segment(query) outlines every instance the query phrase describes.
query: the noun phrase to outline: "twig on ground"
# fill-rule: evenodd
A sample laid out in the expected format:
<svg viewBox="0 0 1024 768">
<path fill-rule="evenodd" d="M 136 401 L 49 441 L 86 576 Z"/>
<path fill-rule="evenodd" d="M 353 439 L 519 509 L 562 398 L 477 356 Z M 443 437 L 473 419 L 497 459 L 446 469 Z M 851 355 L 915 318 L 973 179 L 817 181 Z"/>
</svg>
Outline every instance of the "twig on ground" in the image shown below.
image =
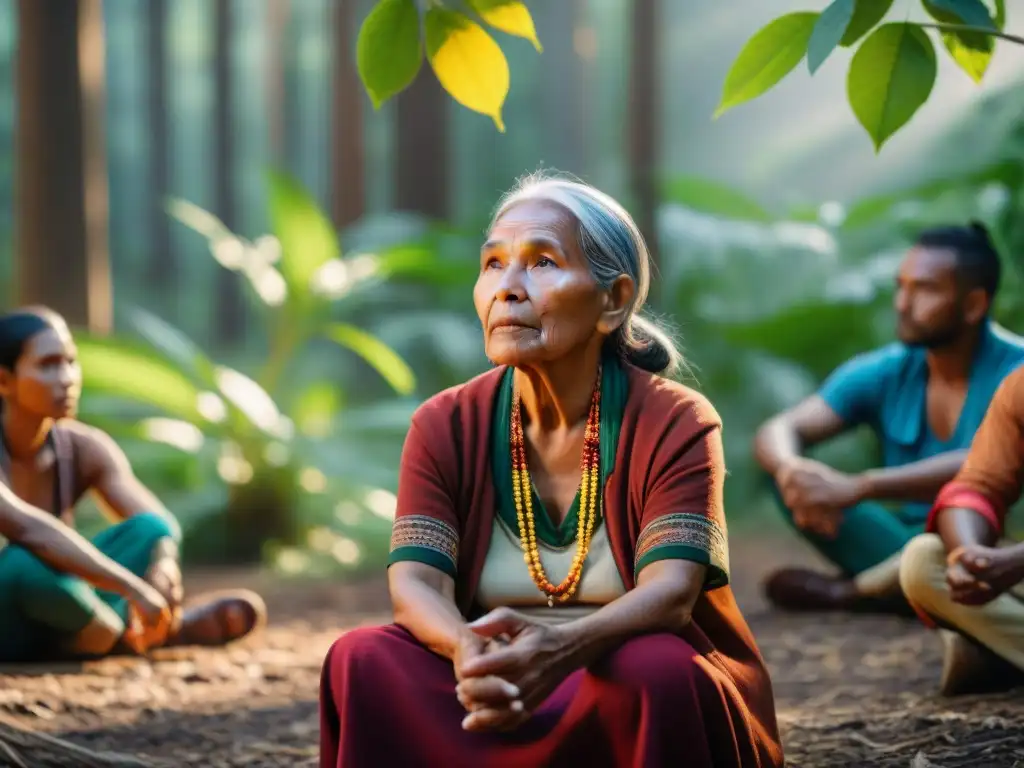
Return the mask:
<svg viewBox="0 0 1024 768">
<path fill-rule="evenodd" d="M 130 756 L 95 752 L 47 734 L 24 730 L 0 719 L 0 750 L 15 768 L 65 768 L 72 765 L 82 768 L 156 768 L 150 763 Z"/>
</svg>

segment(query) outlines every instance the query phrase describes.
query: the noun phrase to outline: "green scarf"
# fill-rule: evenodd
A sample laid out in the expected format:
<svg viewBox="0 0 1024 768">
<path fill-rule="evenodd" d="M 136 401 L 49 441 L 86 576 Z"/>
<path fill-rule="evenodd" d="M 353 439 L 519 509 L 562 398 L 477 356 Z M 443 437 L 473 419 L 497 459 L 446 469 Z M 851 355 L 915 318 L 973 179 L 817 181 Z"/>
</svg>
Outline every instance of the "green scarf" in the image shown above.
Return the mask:
<svg viewBox="0 0 1024 768">
<path fill-rule="evenodd" d="M 497 498 L 498 514 L 512 532 L 518 532 L 518 521 L 514 503 L 510 443 L 510 422 L 514 389 L 514 369 L 509 367 L 503 377 L 498 394 L 493 418 L 491 451 L 493 476 Z M 628 379 L 617 357 L 612 354 L 606 354 L 603 361 L 600 424 L 600 467 L 599 492 L 602 496 L 606 481 L 614 466 L 617 444 L 628 391 Z M 550 546 L 560 548 L 570 545 L 576 539 L 580 504 L 579 491 L 560 526 L 555 526 L 536 490 L 532 487 L 535 528 L 538 539 Z M 602 521 L 603 498 L 598 498 L 596 528 Z"/>
</svg>

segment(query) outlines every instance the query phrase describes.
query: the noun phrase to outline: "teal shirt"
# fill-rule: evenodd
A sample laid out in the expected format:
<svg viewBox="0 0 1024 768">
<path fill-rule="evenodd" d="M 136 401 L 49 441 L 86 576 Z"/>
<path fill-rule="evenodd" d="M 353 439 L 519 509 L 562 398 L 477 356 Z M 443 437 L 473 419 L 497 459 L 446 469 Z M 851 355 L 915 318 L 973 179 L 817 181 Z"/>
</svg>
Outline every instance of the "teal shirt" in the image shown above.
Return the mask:
<svg viewBox="0 0 1024 768">
<path fill-rule="evenodd" d="M 1024 339 L 990 322 L 984 328 L 971 371 L 967 396 L 954 431 L 948 440 L 940 440 L 928 426 L 926 410 L 926 390 L 928 375 L 925 349 L 896 343 L 856 356 L 833 372 L 819 390 L 819 394 L 848 426 L 869 425 L 881 443 L 884 467 L 904 465 L 943 453 L 968 448 L 995 392 L 1003 378 L 1024 362 Z M 926 519 L 930 503 L 908 503 L 903 506 L 901 515 L 907 522 L 918 523 Z"/>
</svg>

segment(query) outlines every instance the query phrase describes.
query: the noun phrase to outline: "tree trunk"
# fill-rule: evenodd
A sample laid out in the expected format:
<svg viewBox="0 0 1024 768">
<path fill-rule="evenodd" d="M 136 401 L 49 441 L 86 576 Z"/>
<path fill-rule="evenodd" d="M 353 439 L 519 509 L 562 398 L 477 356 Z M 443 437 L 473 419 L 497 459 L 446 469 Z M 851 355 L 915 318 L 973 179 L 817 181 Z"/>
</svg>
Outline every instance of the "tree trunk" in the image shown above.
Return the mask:
<svg viewBox="0 0 1024 768">
<path fill-rule="evenodd" d="M 437 219 L 444 219 L 448 212 L 448 184 L 447 111 L 449 99 L 428 66 L 424 65 L 414 83 L 397 97 L 397 125 L 395 175 L 395 207 L 400 210 L 418 212 Z"/>
<path fill-rule="evenodd" d="M 365 178 L 362 101 L 364 97 L 355 62 L 355 39 L 358 3 L 353 0 L 348 0 L 335 5 L 334 12 L 335 43 L 334 47 L 332 160 L 331 164 L 332 184 L 332 215 L 336 227 L 343 228 L 360 219 L 365 214 Z"/>
<path fill-rule="evenodd" d="M 16 192 L 17 196 L 17 299 L 20 304 L 45 304 L 62 313 L 71 324 L 104 334 L 112 324 L 112 294 L 109 261 L 108 206 L 104 122 L 104 44 L 101 0 L 51 3 L 19 0 L 18 15 Z"/>
<path fill-rule="evenodd" d="M 658 75 L 659 51 L 658 16 L 658 0 L 632 0 L 632 38 L 628 93 L 628 149 L 630 181 L 634 209 L 632 213 L 656 261 L 658 256 L 658 246 L 655 220 L 658 198 L 656 173 L 660 142 L 660 81 Z"/>
<path fill-rule="evenodd" d="M 270 153 L 274 163 L 284 164 L 286 147 L 285 122 L 287 111 L 286 86 L 286 69 L 284 57 L 285 43 L 290 15 L 290 0 L 269 0 L 267 24 L 267 54 L 265 75 L 267 87 L 267 113 L 269 132 Z M 342 0 L 342 6 L 347 5 L 350 0 Z"/>
<path fill-rule="evenodd" d="M 147 261 L 146 278 L 148 283 L 159 287 L 157 294 L 165 304 L 164 309 L 170 309 L 166 305 L 176 301 L 176 293 L 179 277 L 178 268 L 171 245 L 170 220 L 165 208 L 165 201 L 170 189 L 170 166 L 167 109 L 167 51 L 166 38 L 167 0 L 149 0 L 147 7 L 147 55 L 149 64 L 148 75 L 147 114 L 150 148 L 150 198 L 149 211 L 150 251 Z"/>
<path fill-rule="evenodd" d="M 214 123 L 215 210 L 228 229 L 235 231 L 237 210 L 234 191 L 232 129 L 233 85 L 231 75 L 232 23 L 231 0 L 215 0 L 214 78 L 215 82 Z M 235 272 L 218 267 L 216 274 L 216 298 L 213 320 L 218 343 L 224 345 L 238 344 L 244 340 L 246 324 L 246 308 L 240 282 L 242 278 Z"/>
<path fill-rule="evenodd" d="M 583 62 L 574 45 L 574 37 L 578 21 L 582 15 L 582 0 L 559 0 L 545 9 L 544 23 L 540 27 L 543 42 L 547 42 L 541 60 L 542 71 L 541 92 L 547 128 L 545 142 L 550 148 L 551 156 L 544 158 L 546 164 L 553 165 L 555 169 L 582 177 L 586 168 L 585 93 L 586 80 Z"/>
</svg>

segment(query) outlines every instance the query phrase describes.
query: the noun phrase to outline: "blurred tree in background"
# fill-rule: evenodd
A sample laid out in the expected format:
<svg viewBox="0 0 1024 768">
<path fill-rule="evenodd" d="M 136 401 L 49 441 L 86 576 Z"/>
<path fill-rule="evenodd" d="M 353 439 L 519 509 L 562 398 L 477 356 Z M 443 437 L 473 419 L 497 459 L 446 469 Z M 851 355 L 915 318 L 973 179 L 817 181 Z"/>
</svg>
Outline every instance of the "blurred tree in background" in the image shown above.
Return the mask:
<svg viewBox="0 0 1024 768">
<path fill-rule="evenodd" d="M 139 473 L 184 521 L 187 558 L 206 561 L 267 559 L 286 572 L 351 572 L 378 567 L 386 552 L 400 450 L 411 413 L 424 398 L 487 368 L 471 298 L 480 239 L 493 204 L 518 175 L 546 165 L 576 174 L 624 200 L 657 250 L 654 308 L 676 323 L 697 386 L 713 399 L 725 419 L 731 519 L 740 526 L 768 512 L 750 456 L 750 435 L 760 419 L 809 392 L 831 368 L 851 354 L 892 338 L 891 288 L 895 263 L 920 227 L 939 221 L 986 220 L 1012 264 L 1024 250 L 1024 110 L 1017 94 L 1024 67 L 1003 55 L 986 68 L 986 98 L 951 87 L 921 108 L 931 117 L 908 123 L 890 138 L 881 162 L 854 132 L 835 66 L 789 75 L 772 96 L 710 122 L 733 58 L 760 19 L 794 10 L 788 0 L 671 4 L 661 0 L 560 0 L 556 3 L 451 2 L 442 16 L 405 37 L 419 64 L 366 89 L 367 30 L 375 13 L 430 13 L 408 0 L 84 0 L 44 14 L 33 0 L 0 0 L 0 133 L 10 150 L 0 154 L 0 282 L 11 304 L 31 298 L 51 303 L 79 326 L 87 386 L 81 417 L 110 431 L 124 445 Z M 475 51 L 506 62 L 500 103 L 457 75 Z M 1011 328 L 1024 329 L 1019 270 L 1010 268 L 996 315 Z M 858 434 L 829 450 L 850 465 L 868 460 L 872 446 Z M 815 21 L 790 71 L 813 50 Z M 827 58 L 852 61 L 857 52 L 839 45 Z"/>
</svg>

